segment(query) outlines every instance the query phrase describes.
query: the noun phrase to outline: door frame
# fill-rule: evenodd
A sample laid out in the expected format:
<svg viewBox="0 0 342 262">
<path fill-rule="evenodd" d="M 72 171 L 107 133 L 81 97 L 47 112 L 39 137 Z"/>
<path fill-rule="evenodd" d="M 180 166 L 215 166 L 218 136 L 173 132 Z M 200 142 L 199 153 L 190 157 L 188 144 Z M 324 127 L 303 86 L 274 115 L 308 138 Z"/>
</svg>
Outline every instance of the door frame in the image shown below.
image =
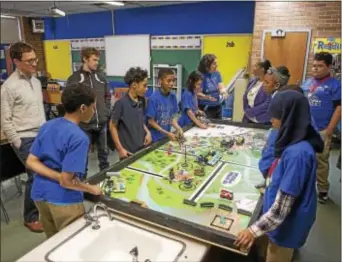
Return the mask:
<svg viewBox="0 0 342 262">
<path fill-rule="evenodd" d="M 302 79 L 302 83 L 304 83 L 306 74 L 308 61 L 309 57 L 311 42 L 312 29 L 311 28 L 293 29 L 281 28 L 286 32 L 303 32 L 308 33 L 307 46 L 304 63 L 303 74 Z M 263 33 L 261 43 L 261 58 L 264 59 L 264 44 L 265 38 L 267 33 L 270 33 L 275 30 L 279 29 L 280 28 L 277 28 L 273 29 L 267 29 L 263 30 Z"/>
</svg>

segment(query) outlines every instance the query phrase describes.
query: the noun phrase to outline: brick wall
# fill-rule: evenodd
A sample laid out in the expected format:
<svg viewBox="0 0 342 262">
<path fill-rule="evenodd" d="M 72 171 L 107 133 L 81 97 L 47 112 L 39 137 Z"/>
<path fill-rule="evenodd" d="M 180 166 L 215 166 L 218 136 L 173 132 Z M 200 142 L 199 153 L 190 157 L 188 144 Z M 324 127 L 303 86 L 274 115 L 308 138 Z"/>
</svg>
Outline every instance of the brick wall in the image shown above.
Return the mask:
<svg viewBox="0 0 342 262">
<path fill-rule="evenodd" d="M 310 53 L 307 68 L 307 76 L 310 76 L 312 63 L 313 59 L 312 46 L 313 39 L 320 37 L 341 37 L 341 2 L 269 2 L 265 1 L 261 2 L 257 1 L 255 7 L 255 15 L 253 39 L 251 65 L 255 64 L 260 58 L 261 54 L 262 38 L 263 30 L 268 29 L 284 28 L 289 29 L 304 28 L 308 28 L 312 30 L 312 35 Z"/>
<path fill-rule="evenodd" d="M 30 44 L 36 49 L 36 53 L 39 60 L 38 67 L 38 71 L 46 71 L 46 67 L 44 50 L 43 39 L 43 34 L 41 33 L 33 33 L 32 29 L 32 25 L 29 18 L 25 17 L 23 17 L 21 21 L 22 39 L 26 42 Z"/>
</svg>

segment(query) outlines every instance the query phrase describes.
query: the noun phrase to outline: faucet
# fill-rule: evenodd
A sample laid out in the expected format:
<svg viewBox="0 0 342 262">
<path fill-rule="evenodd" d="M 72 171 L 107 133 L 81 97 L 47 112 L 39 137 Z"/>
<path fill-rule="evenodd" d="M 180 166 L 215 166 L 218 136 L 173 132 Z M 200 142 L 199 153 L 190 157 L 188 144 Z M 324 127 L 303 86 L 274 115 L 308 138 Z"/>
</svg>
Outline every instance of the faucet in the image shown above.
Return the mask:
<svg viewBox="0 0 342 262">
<path fill-rule="evenodd" d="M 94 222 L 95 224 L 91 227 L 94 229 L 98 229 L 100 228 L 98 214 L 97 216 L 97 211 L 98 207 L 101 207 L 106 213 L 106 214 L 110 221 L 111 221 L 114 219 L 109 211 L 107 206 L 105 204 L 98 202 L 90 209 L 88 213 L 86 213 L 84 217 L 89 225 Z"/>
</svg>

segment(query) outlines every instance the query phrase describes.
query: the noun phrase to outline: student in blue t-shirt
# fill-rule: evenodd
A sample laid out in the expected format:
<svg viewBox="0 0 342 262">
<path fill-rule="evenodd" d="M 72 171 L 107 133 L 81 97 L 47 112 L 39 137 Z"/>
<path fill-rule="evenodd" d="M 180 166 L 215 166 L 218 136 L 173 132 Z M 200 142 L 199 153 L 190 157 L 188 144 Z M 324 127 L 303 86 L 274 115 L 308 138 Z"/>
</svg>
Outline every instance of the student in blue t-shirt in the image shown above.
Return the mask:
<svg viewBox="0 0 342 262">
<path fill-rule="evenodd" d="M 329 184 L 328 180 L 329 170 L 329 161 L 331 138 L 334 131 L 341 118 L 341 82 L 338 80 L 330 76 L 330 72 L 333 58 L 332 55 L 326 52 L 316 53 L 314 57 L 312 72 L 313 72 L 313 77 L 306 80 L 302 87 L 304 92 L 308 98 L 311 109 L 311 113 L 325 143 L 325 147 L 323 153 L 317 155 L 317 159 L 318 163 L 317 172 L 318 201 L 324 204 L 328 199 Z"/>
<path fill-rule="evenodd" d="M 199 108 L 204 111 L 209 118 L 221 118 L 221 110 L 222 104 L 221 106 L 220 96 L 226 99 L 228 95 L 224 87 L 221 75 L 217 69 L 218 65 L 217 58 L 214 54 L 205 54 L 202 58 L 199 64 L 198 69 L 203 75 L 202 92 L 198 94 Z"/>
<path fill-rule="evenodd" d="M 204 129 L 208 127 L 198 119 L 197 120 L 196 114 L 205 115 L 204 111 L 199 110 L 198 106 L 197 93 L 201 92 L 201 87 L 203 79 L 202 74 L 198 71 L 193 71 L 189 76 L 187 82 L 187 89 L 185 89 L 182 95 L 181 108 L 182 114 L 178 121 L 179 125 L 183 127 L 191 123 L 193 123 L 197 126 Z"/>
<path fill-rule="evenodd" d="M 83 199 L 83 192 L 87 192 L 95 195 L 101 195 L 101 188 L 96 185 L 91 185 L 81 182 L 85 175 L 89 143 L 89 139 L 79 126 L 80 122 L 88 123 L 94 114 L 95 102 L 95 94 L 91 88 L 81 83 L 68 85 L 64 90 L 62 96 L 62 103 L 66 113 L 64 117 L 51 120 L 44 124 L 41 128 L 33 144 L 29 155 L 26 164 L 35 174 L 31 192 L 31 197 L 35 202 L 40 214 L 40 219 L 43 225 L 45 233 L 48 238 L 52 236 L 82 215 L 84 214 Z"/>
<path fill-rule="evenodd" d="M 183 134 L 181 127 L 177 123 L 176 115 L 178 112 L 178 106 L 177 102 L 176 95 L 171 91 L 174 85 L 175 80 L 175 76 L 173 70 L 166 68 L 161 68 L 158 74 L 158 78 L 160 83 L 160 88 L 153 93 L 148 100 L 148 104 L 146 114 L 148 121 L 149 128 L 152 136 L 152 141 L 155 142 L 167 136 L 171 141 L 176 141 L 178 136 L 171 132 L 171 125 L 175 128 L 177 133 L 181 135 Z"/>
<path fill-rule="evenodd" d="M 314 130 L 311 124 L 310 109 L 307 99 L 301 93 L 291 90 L 278 93 L 271 102 L 270 107 L 271 125 L 279 131 L 275 145 L 275 160 L 268 174 L 267 181 L 267 186 L 264 196 L 263 215 L 254 223 L 246 229 L 239 233 L 235 244 L 239 247 L 246 248 L 250 248 L 256 238 L 266 234 L 269 239 L 266 261 L 274 261 L 291 262 L 294 249 L 298 249 L 304 245 L 315 219 L 317 206 L 315 182 L 315 173 L 317 165 L 315 152 L 322 152 L 324 144 L 318 132 Z"/>
</svg>

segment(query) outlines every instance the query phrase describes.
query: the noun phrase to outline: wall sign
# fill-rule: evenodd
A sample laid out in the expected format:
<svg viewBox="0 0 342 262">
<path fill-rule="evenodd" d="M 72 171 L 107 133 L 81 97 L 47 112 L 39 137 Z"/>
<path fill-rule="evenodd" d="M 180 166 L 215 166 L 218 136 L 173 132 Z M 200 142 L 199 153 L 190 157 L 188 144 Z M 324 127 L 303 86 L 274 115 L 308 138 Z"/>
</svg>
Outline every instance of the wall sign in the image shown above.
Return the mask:
<svg viewBox="0 0 342 262">
<path fill-rule="evenodd" d="M 341 38 L 338 38 L 330 37 L 328 38 L 317 38 L 314 40 L 313 47 L 313 51 L 314 53 L 323 52 L 328 52 L 332 54 L 340 54 L 341 52 Z"/>
<path fill-rule="evenodd" d="M 88 47 L 92 47 L 96 48 L 100 50 L 105 50 L 104 39 L 105 38 L 85 38 L 81 39 L 74 39 L 70 40 L 71 48 L 72 51 L 81 50 L 84 48 Z"/>
<path fill-rule="evenodd" d="M 154 49 L 185 49 L 201 49 L 202 44 L 201 37 L 202 36 L 182 35 L 169 35 L 167 36 L 152 36 L 151 39 L 151 48 Z"/>
</svg>

